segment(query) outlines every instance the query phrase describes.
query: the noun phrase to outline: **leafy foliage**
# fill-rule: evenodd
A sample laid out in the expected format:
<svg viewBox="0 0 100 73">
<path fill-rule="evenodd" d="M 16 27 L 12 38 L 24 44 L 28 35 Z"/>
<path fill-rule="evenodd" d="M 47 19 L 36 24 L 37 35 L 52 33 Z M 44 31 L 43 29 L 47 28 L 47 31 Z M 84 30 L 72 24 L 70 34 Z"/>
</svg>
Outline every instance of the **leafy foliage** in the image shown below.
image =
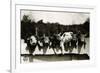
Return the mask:
<svg viewBox="0 0 100 73">
<path fill-rule="evenodd" d="M 88 36 L 89 38 L 89 29 L 90 31 L 89 27 L 90 21 L 88 18 L 87 21 L 85 23 L 81 24 L 66 25 L 62 25 L 59 23 L 49 23 L 51 22 L 44 23 L 43 20 L 39 20 L 38 22 L 32 21 L 33 20 L 29 19 L 29 16 L 25 15 L 24 15 L 22 20 L 21 21 L 21 38 L 24 39 L 25 39 L 31 35 L 34 35 L 39 36 L 39 37 L 44 35 L 45 34 L 47 36 L 53 36 L 51 35 L 56 34 L 62 32 L 66 32 L 71 31 L 75 33 L 77 33 L 79 31 L 84 34 L 88 34 L 87 38 Z"/>
</svg>

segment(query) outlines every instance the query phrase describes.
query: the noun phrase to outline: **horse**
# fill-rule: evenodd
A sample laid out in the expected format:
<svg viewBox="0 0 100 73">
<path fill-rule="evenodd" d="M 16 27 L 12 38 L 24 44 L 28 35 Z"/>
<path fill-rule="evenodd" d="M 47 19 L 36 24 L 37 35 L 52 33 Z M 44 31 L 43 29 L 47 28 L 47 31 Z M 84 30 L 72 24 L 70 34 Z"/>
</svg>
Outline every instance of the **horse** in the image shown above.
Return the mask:
<svg viewBox="0 0 100 73">
<path fill-rule="evenodd" d="M 49 37 L 48 36 L 45 36 L 41 37 L 38 41 L 38 46 L 39 50 L 43 49 L 43 54 L 46 54 L 47 49 L 49 48 L 50 42 Z"/>
<path fill-rule="evenodd" d="M 55 55 L 57 50 L 58 51 L 60 49 L 62 53 L 62 50 L 60 46 L 60 41 L 61 41 L 59 37 L 61 37 L 57 34 L 55 34 L 51 37 L 50 38 L 50 48 L 52 48 L 54 52 Z"/>
<path fill-rule="evenodd" d="M 85 50 L 86 45 L 85 36 L 83 34 L 79 34 L 81 35 L 77 37 L 78 45 L 77 43 L 78 49 L 78 54 L 80 54 L 81 49 L 83 46 Z"/>
<path fill-rule="evenodd" d="M 63 55 L 65 50 L 66 51 L 70 50 L 71 42 L 71 41 L 73 37 L 72 38 L 73 32 L 64 32 L 60 37 L 61 43 L 60 41 L 60 45 L 62 49 L 62 50 Z"/>
<path fill-rule="evenodd" d="M 25 50 L 29 50 L 29 53 L 32 54 L 33 54 L 37 45 L 37 38 L 33 35 L 31 35 L 31 36 L 27 38 L 27 43 L 26 41 L 27 45 L 27 49 Z"/>
</svg>

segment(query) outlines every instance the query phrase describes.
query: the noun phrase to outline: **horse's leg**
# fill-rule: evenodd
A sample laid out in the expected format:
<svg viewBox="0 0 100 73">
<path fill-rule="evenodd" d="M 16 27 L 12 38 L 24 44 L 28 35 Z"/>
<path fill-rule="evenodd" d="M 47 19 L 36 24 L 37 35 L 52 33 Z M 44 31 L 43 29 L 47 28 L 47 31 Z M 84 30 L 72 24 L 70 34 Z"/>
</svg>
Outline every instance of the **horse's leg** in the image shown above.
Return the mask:
<svg viewBox="0 0 100 73">
<path fill-rule="evenodd" d="M 32 48 L 33 47 L 29 46 L 29 54 L 33 55 L 32 54 Z"/>
<path fill-rule="evenodd" d="M 45 55 L 45 50 L 46 48 L 44 46 L 43 51 L 43 55 Z"/>
<path fill-rule="evenodd" d="M 55 48 L 52 48 L 54 52 L 55 55 L 56 53 Z"/>
<path fill-rule="evenodd" d="M 33 54 L 35 50 L 35 49 L 30 48 L 29 51 L 29 52 L 32 56 Z"/>
<path fill-rule="evenodd" d="M 60 47 L 61 50 L 61 54 L 64 54 L 64 44 L 62 43 Z"/>
<path fill-rule="evenodd" d="M 57 53 L 59 51 L 59 47 L 57 45 L 56 49 Z"/>
<path fill-rule="evenodd" d="M 32 50 L 30 49 L 29 49 L 29 54 L 33 55 L 32 54 Z"/>
<path fill-rule="evenodd" d="M 73 49 L 73 46 L 70 46 L 69 51 L 69 53 L 72 53 Z"/>
<path fill-rule="evenodd" d="M 78 54 L 80 54 L 82 46 L 82 45 L 81 41 L 78 45 Z"/>
<path fill-rule="evenodd" d="M 81 48 L 78 48 L 78 54 L 80 54 Z"/>
<path fill-rule="evenodd" d="M 43 55 L 45 55 L 48 47 L 46 46 L 44 46 L 43 51 Z"/>
<path fill-rule="evenodd" d="M 62 54 L 64 54 L 64 47 L 60 47 L 61 53 Z"/>
<path fill-rule="evenodd" d="M 35 45 L 32 49 L 32 54 L 35 55 L 34 53 L 36 48 L 36 47 Z"/>
<path fill-rule="evenodd" d="M 75 41 L 75 50 L 77 47 L 77 41 Z"/>
<path fill-rule="evenodd" d="M 86 42 L 84 40 L 84 50 L 86 46 Z"/>
</svg>

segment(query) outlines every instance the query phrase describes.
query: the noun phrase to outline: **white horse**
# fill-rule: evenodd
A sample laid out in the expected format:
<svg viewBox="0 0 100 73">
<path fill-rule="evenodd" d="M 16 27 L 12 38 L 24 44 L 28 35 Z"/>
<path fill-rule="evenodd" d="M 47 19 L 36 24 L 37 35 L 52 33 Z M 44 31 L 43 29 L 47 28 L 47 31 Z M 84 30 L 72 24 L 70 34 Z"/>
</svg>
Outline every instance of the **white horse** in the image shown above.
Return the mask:
<svg viewBox="0 0 100 73">
<path fill-rule="evenodd" d="M 60 41 L 61 39 L 60 44 L 60 45 L 62 49 L 62 54 L 64 54 L 64 53 L 65 48 L 66 50 L 65 45 L 68 46 L 67 44 L 71 41 L 73 37 L 72 38 L 73 32 L 64 32 L 60 37 Z M 69 43 L 69 45 L 70 45 L 70 44 Z"/>
</svg>

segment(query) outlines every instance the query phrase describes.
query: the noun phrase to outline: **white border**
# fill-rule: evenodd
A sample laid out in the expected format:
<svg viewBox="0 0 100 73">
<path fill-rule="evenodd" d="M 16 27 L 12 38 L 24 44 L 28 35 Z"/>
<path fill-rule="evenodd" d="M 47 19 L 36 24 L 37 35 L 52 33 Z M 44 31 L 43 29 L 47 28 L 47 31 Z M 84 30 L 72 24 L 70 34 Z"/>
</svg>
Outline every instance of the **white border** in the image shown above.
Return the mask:
<svg viewBox="0 0 100 73">
<path fill-rule="evenodd" d="M 12 44 L 11 49 L 12 47 L 11 52 L 11 72 L 18 72 L 23 71 L 21 72 L 28 71 L 36 71 L 40 70 L 55 69 L 65 69 L 74 68 L 78 68 L 82 67 L 80 68 L 93 67 L 95 64 L 95 51 L 94 47 L 95 49 L 94 42 L 95 42 L 94 37 L 95 39 L 94 34 L 95 36 L 94 29 L 94 22 L 95 14 L 95 10 L 92 6 L 91 9 L 89 6 L 89 8 L 85 6 L 86 7 L 81 6 L 83 7 L 74 6 L 74 7 L 70 5 L 68 6 L 50 6 L 34 5 L 29 5 L 13 4 L 13 3 L 11 4 L 15 7 L 12 7 L 12 18 L 11 25 L 12 23 L 11 28 L 12 30 L 11 31 L 12 35 L 10 36 L 12 37 L 11 40 L 11 46 Z M 24 64 L 20 64 L 20 49 L 16 49 L 19 48 L 20 48 L 20 9 L 24 9 L 37 10 L 47 10 L 54 11 L 52 10 L 57 11 L 65 11 L 80 12 L 89 12 L 90 14 L 90 24 L 91 22 L 90 27 L 90 60 L 78 61 L 65 61 L 57 62 L 53 62 L 47 63 L 49 62 L 43 63 L 36 63 Z"/>
</svg>

